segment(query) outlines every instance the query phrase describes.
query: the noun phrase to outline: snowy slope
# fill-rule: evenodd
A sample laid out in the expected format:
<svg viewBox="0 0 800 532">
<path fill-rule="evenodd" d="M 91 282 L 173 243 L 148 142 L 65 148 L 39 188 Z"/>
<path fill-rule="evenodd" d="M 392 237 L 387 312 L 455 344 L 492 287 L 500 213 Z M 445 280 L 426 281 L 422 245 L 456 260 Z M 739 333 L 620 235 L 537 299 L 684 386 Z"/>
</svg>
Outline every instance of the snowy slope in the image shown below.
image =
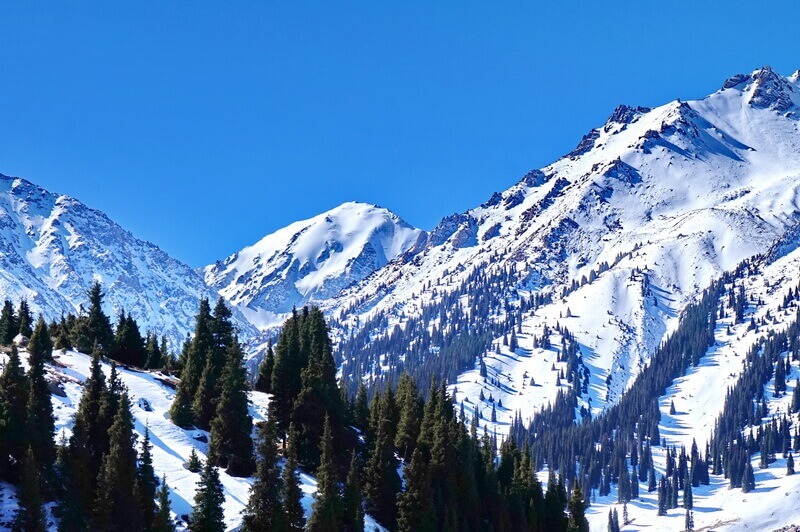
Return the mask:
<svg viewBox="0 0 800 532">
<path fill-rule="evenodd" d="M 207 445 L 196 438 L 208 437 L 208 433 L 200 430 L 184 430 L 169 421 L 169 411 L 175 392 L 168 384 L 170 378 L 154 373 L 120 369 L 119 376 L 129 393 L 138 441 L 142 441 L 146 426 L 150 432 L 154 470 L 158 477 L 166 476 L 174 518 L 179 524 L 178 530 L 186 530 L 184 515 L 190 515 L 197 484 L 201 475 L 189 471 L 184 467 L 194 447 L 201 459 L 205 460 Z M 55 351 L 53 364 L 48 364 L 48 380 L 58 384 L 64 393 L 52 396 L 57 431 L 56 442 L 64 435 L 69 438 L 82 392 L 82 386 L 90 372 L 91 357 L 74 351 Z M 220 474 L 226 500 L 224 505 L 226 526 L 230 530 L 236 530 L 241 523 L 241 512 L 248 501 L 251 479 L 231 477 L 223 469 Z M 255 423 L 265 419 L 270 397 L 259 392 L 249 392 L 250 411 Z M 308 517 L 316 488 L 315 478 L 301 472 L 300 479 L 304 496 L 302 502 Z M 17 503 L 9 495 L 15 492 L 13 486 L 4 485 L 4 502 L 0 510 L 0 520 L 11 521 Z M 365 516 L 366 529 L 383 529 L 369 516 Z M 103 363 L 105 375 L 110 375 L 110 365 Z M 23 350 L 20 354 L 26 368 L 27 353 Z M 0 355 L 0 360 L 5 364 L 6 355 Z"/>
<path fill-rule="evenodd" d="M 555 396 L 555 379 L 545 377 L 552 362 L 539 363 L 537 353 L 531 353 L 530 338 L 546 324 L 552 328 L 558 320 L 577 337 L 593 378 L 588 398 L 595 410 L 617 400 L 676 322 L 680 311 L 715 278 L 744 259 L 765 251 L 800 220 L 800 88 L 797 74 L 786 79 L 766 67 L 750 74 L 734 76 L 718 91 L 702 100 L 672 102 L 653 109 L 620 106 L 603 126 L 588 133 L 575 150 L 550 166 L 531 172 L 517 184 L 473 210 L 446 218 L 430 235 L 425 245 L 346 290 L 326 307 L 341 323 L 338 333 L 347 336 L 380 312 L 387 316 L 369 338 L 385 337 L 395 326 L 403 327 L 409 316 L 421 316 L 423 307 L 464 285 L 474 272 L 512 272 L 515 278 L 510 300 L 535 294 L 552 294 L 554 302 L 524 316 L 519 354 L 505 352 L 494 368 L 512 377 L 513 385 L 506 395 L 518 397 L 503 414 L 508 422 L 518 406 L 527 415 Z M 524 371 L 543 374 L 544 389 L 522 389 Z M 475 374 L 463 374 L 460 392 Z M 507 319 L 505 312 L 487 319 Z"/>
<path fill-rule="evenodd" d="M 794 301 L 788 308 L 780 308 L 790 287 L 794 291 L 800 280 L 800 241 L 793 239 L 789 243 L 794 250 L 785 255 L 770 254 L 762 262 L 763 268 L 745 279 L 744 284 L 748 299 L 748 309 L 744 320 L 737 325 L 730 316 L 718 321 L 715 336 L 716 341 L 696 368 L 690 368 L 685 376 L 676 380 L 659 402 L 662 417 L 659 430 L 668 445 L 691 447 L 693 438 L 703 450 L 718 415 L 722 410 L 726 392 L 737 380 L 743 369 L 744 355 L 759 338 L 765 338 L 770 331 L 782 331 L 796 318 L 797 305 Z M 752 457 L 757 489 L 747 495 L 738 489 L 729 490 L 727 479 L 712 475 L 710 486 L 702 486 L 694 492 L 694 518 L 697 531 L 707 527 L 717 530 L 774 530 L 783 526 L 800 524 L 800 512 L 794 502 L 800 494 L 800 475 L 785 476 L 786 460 L 777 455 L 777 460 L 766 469 L 758 469 L 758 456 Z M 626 530 L 679 530 L 683 528 L 685 514 L 682 509 L 669 510 L 666 517 L 656 516 L 657 500 L 656 493 L 649 494 L 643 489 L 641 499 L 627 504 L 632 523 Z M 774 392 L 774 378 L 764 389 L 770 416 L 789 412 L 795 380 L 800 378 L 800 366 L 795 360 L 786 378 L 787 391 L 778 398 Z M 589 512 L 592 530 L 605 530 L 609 506 L 616 505 L 616 490 L 606 497 L 599 498 Z M 663 473 L 665 460 L 663 447 L 653 448 L 657 474 Z M 753 330 L 749 326 L 751 317 L 764 324 Z M 671 402 L 675 405 L 676 415 L 669 414 Z"/>
<path fill-rule="evenodd" d="M 76 312 L 88 302 L 87 291 L 95 280 L 100 281 L 106 294 L 105 311 L 113 319 L 122 308 L 134 316 L 143 330 L 149 329 L 168 336 L 174 348 L 178 348 L 187 332 L 191 332 L 200 297 L 218 297 L 190 267 L 171 257 L 156 246 L 136 238 L 99 211 L 89 208 L 74 198 L 52 193 L 24 179 L 0 175 L 0 295 L 17 303 L 22 297 L 27 298 L 34 312 L 42 313 L 49 319 L 58 319 L 63 313 Z M 234 319 L 243 336 L 251 336 L 255 331 L 242 316 L 237 314 Z"/>
<path fill-rule="evenodd" d="M 335 296 L 345 287 L 360 280 L 410 249 L 426 234 L 412 227 L 390 211 L 370 204 L 349 202 L 307 220 L 296 222 L 267 236 L 224 260 L 208 266 L 202 270 L 206 282 L 237 307 L 254 323 L 260 327 L 281 324 L 286 313 L 309 302 L 318 302 Z"/>
</svg>

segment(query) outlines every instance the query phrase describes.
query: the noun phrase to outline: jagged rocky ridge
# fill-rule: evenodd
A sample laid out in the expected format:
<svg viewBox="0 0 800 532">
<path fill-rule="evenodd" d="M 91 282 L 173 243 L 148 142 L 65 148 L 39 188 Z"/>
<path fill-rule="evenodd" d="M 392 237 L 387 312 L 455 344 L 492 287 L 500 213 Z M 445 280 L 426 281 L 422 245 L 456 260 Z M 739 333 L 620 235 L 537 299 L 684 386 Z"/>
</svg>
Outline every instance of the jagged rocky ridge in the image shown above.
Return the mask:
<svg viewBox="0 0 800 532">
<path fill-rule="evenodd" d="M 77 313 L 88 300 L 87 291 L 95 280 L 100 281 L 106 294 L 104 310 L 114 319 L 121 308 L 135 317 L 143 331 L 149 329 L 160 335 L 166 334 L 174 350 L 178 350 L 187 333 L 193 329 L 199 299 L 203 297 L 214 299 L 218 297 L 189 266 L 171 257 L 155 245 L 138 239 L 100 212 L 71 197 L 52 193 L 24 179 L 0 175 L 0 294 L 15 302 L 26 297 L 34 312 L 41 313 L 48 319 L 57 319 L 70 312 Z M 244 338 L 254 337 L 256 330 L 237 312 L 234 317 L 235 323 Z"/>
</svg>

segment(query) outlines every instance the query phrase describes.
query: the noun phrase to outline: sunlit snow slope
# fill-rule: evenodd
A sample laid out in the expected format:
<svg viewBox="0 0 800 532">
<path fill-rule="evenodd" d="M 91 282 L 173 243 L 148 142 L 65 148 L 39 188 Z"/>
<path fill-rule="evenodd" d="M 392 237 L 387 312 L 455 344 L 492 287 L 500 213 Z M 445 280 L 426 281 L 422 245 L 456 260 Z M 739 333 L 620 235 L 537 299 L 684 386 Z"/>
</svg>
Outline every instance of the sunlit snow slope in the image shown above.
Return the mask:
<svg viewBox="0 0 800 532">
<path fill-rule="evenodd" d="M 797 74 L 786 78 L 767 67 L 728 79 L 720 90 L 701 100 L 675 101 L 653 109 L 620 106 L 603 126 L 588 133 L 575 150 L 551 165 L 531 172 L 518 183 L 475 209 L 448 217 L 429 235 L 427 243 L 349 288 L 325 306 L 340 322 L 336 333 L 343 337 L 370 325 L 369 342 L 378 342 L 451 292 L 464 286 L 475 272 L 510 272 L 514 286 L 505 294 L 512 313 L 519 298 L 550 293 L 554 301 L 524 316 L 519 352 L 500 355 L 495 368 L 516 382 L 508 394 L 526 398 L 502 414 L 509 420 L 517 406 L 527 415 L 555 396 L 555 377 L 549 375 L 552 362 L 546 353 L 530 353 L 530 338 L 546 324 L 552 328 L 558 321 L 576 336 L 593 379 L 588 398 L 595 410 L 617 400 L 674 325 L 681 310 L 715 278 L 744 259 L 765 251 L 800 221 L 800 87 Z M 542 373 L 543 388 L 522 388 L 522 374 Z M 468 291 L 459 303 L 466 313 L 473 297 Z M 508 308 L 485 319 L 508 320 Z M 402 359 L 402 353 L 388 353 L 381 361 Z M 382 362 L 381 373 L 392 372 L 391 362 Z M 436 316 L 428 322 L 428 328 L 437 326 Z"/>
<path fill-rule="evenodd" d="M 281 324 L 283 316 L 295 306 L 299 307 L 309 302 L 318 302 L 335 296 L 345 287 L 360 280 L 410 249 L 424 236 L 424 232 L 414 228 L 386 209 L 363 203 L 349 202 L 307 220 L 296 222 L 265 237 L 258 242 L 225 259 L 203 269 L 206 282 L 242 311 L 252 322 L 261 327 Z"/>
</svg>

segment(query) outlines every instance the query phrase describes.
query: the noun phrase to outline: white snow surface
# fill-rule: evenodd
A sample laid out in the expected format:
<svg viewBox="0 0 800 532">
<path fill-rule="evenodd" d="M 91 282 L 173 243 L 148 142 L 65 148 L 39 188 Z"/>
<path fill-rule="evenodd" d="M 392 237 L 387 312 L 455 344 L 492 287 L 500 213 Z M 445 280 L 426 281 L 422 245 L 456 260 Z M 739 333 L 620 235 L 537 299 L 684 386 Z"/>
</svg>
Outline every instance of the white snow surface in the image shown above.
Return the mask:
<svg viewBox="0 0 800 532">
<path fill-rule="evenodd" d="M 535 292 L 554 294 L 554 302 L 524 317 L 520 354 L 505 353 L 491 367 L 513 377 L 518 401 L 504 402 L 503 415 L 508 422 L 518 407 L 526 418 L 556 395 L 553 385 L 522 389 L 522 374 L 541 375 L 543 384 L 555 383 L 547 353 L 530 353 L 529 339 L 546 323 L 552 328 L 558 322 L 576 336 L 593 377 L 588 399 L 595 412 L 616 401 L 676 323 L 680 313 L 710 282 L 745 259 L 764 252 L 800 222 L 800 90 L 795 76 L 786 79 L 766 67 L 725 81 L 724 88 L 703 99 L 684 102 L 677 100 L 653 109 L 620 106 L 603 126 L 590 132 L 573 152 L 547 167 L 530 172 L 521 181 L 477 208 L 445 218 L 420 246 L 324 303 L 324 308 L 346 325 L 334 334 L 347 335 L 380 311 L 389 315 L 385 333 L 421 312 L 422 307 L 461 285 L 476 270 L 517 272 L 516 295 L 526 297 Z M 561 290 L 599 270 L 602 263 L 610 268 L 562 299 Z M 459 377 L 459 390 L 474 400 L 466 382 L 474 379 L 474 371 Z"/>
<path fill-rule="evenodd" d="M 133 315 L 144 333 L 148 330 L 167 335 L 174 350 L 178 350 L 187 333 L 192 332 L 200 298 L 207 297 L 213 300 L 219 297 L 189 266 L 173 258 L 153 244 L 138 239 L 99 211 L 86 206 L 74 198 L 52 193 L 28 181 L 0 174 L 0 295 L 16 303 L 26 297 L 33 311 L 42 314 L 48 319 L 58 319 L 65 313 L 77 313 L 89 303 L 87 293 L 94 281 L 101 281 L 105 294 L 105 312 L 114 319 L 122 309 Z M 244 339 L 254 335 L 256 330 L 236 311 L 233 320 Z"/>
<path fill-rule="evenodd" d="M 332 298 L 347 286 L 362 279 L 410 249 L 425 233 L 414 228 L 386 209 L 365 203 L 349 202 L 307 220 L 299 221 L 268 235 L 224 260 L 204 268 L 202 272 L 207 283 L 243 312 L 253 323 L 262 328 L 281 324 L 293 307 Z"/>
</svg>

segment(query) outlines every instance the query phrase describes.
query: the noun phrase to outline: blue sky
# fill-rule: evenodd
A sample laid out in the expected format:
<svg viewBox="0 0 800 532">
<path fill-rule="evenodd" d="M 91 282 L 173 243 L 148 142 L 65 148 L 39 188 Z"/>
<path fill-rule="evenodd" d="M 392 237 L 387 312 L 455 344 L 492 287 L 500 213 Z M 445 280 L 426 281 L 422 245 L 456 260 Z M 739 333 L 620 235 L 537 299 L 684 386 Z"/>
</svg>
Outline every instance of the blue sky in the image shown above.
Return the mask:
<svg viewBox="0 0 800 532">
<path fill-rule="evenodd" d="M 53 191 L 69 194 L 105 212 L 132 232 L 196 267 L 215 261 L 285 225 L 352 199 L 388 207 L 412 224 L 430 230 L 443 215 L 473 207 L 516 181 L 529 169 L 544 166 L 570 150 L 588 130 L 602 124 L 618 103 L 654 106 L 676 98 L 691 99 L 714 91 L 731 75 L 768 64 L 785 75 L 800 67 L 800 43 L 797 39 L 798 2 L 596 2 L 567 0 L 540 2 L 237 2 L 235 8 L 222 2 L 5 2 L 0 5 L 0 173 L 25 177 Z"/>
</svg>

